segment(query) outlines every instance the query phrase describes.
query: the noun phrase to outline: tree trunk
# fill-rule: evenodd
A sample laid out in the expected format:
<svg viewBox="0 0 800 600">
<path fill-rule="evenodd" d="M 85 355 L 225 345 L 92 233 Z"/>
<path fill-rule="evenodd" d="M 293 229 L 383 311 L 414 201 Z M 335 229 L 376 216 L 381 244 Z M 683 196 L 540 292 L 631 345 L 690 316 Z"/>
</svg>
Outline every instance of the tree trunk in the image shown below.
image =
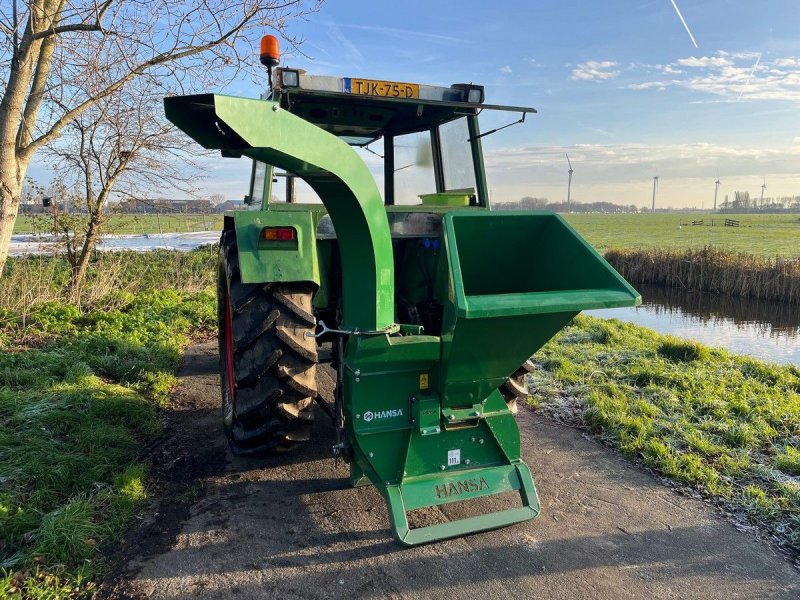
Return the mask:
<svg viewBox="0 0 800 600">
<path fill-rule="evenodd" d="M 0 149 L 0 276 L 2 276 L 8 255 L 11 238 L 19 208 L 21 195 L 23 177 L 19 176 L 20 172 L 23 176 L 27 168 L 27 164 L 20 165 L 13 155 L 13 147 Z"/>
<path fill-rule="evenodd" d="M 46 83 L 47 72 L 55 41 L 48 42 L 49 51 L 44 60 L 49 64 L 42 65 L 35 90 L 31 86 L 40 56 L 42 41 L 33 38 L 34 32 L 43 30 L 55 23 L 56 16 L 50 4 L 35 2 L 30 4 L 31 15 L 27 21 L 17 54 L 8 75 L 0 102 L 0 277 L 3 273 L 8 256 L 10 241 L 19 207 L 22 188 L 30 160 L 30 153 L 21 150 L 20 145 L 30 140 L 41 102 L 41 91 Z M 28 95 L 32 90 L 36 95 L 35 101 L 28 103 Z M 28 112 L 29 122 L 25 123 L 23 117 Z"/>
<path fill-rule="evenodd" d="M 79 257 L 73 266 L 68 291 L 70 300 L 76 303 L 79 303 L 82 284 L 85 278 L 91 256 L 95 248 L 99 234 L 99 230 L 102 220 L 102 216 L 97 214 L 93 214 L 90 219 L 88 224 L 86 233 Z"/>
<path fill-rule="evenodd" d="M 2 275 L 8 256 L 11 238 L 15 223 L 19 204 L 19 195 L 7 195 L 4 189 L 0 203 L 0 277 Z"/>
</svg>

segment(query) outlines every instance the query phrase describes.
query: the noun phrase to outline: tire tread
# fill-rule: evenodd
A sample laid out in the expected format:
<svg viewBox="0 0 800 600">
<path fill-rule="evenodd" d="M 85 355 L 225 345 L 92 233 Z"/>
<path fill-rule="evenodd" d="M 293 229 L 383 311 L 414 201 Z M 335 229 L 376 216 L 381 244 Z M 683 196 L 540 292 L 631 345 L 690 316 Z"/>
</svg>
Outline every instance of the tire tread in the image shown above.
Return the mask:
<svg viewBox="0 0 800 600">
<path fill-rule="evenodd" d="M 244 284 L 241 280 L 238 252 L 234 231 L 224 231 L 220 243 L 219 319 L 220 335 L 220 366 L 224 397 L 226 393 L 227 368 L 224 356 L 224 310 L 222 294 L 227 290 L 231 305 L 232 335 L 235 380 L 235 396 L 232 423 L 225 426 L 226 436 L 233 453 L 241 455 L 290 450 L 310 439 L 313 416 L 313 398 L 317 395 L 316 380 L 317 348 L 315 339 L 304 334 L 314 331 L 316 324 L 312 309 L 313 284 L 294 283 Z"/>
</svg>

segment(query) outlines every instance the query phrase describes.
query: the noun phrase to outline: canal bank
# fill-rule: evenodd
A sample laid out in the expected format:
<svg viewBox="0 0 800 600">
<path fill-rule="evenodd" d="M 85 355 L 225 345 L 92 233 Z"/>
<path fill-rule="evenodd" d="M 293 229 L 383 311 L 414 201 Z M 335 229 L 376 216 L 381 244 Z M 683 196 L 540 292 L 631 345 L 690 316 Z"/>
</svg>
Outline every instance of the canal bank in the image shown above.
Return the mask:
<svg viewBox="0 0 800 600">
<path fill-rule="evenodd" d="M 539 412 L 558 421 L 587 431 L 634 462 L 654 470 L 679 490 L 693 496 L 705 498 L 745 528 L 756 530 L 800 560 L 800 370 L 796 366 L 765 362 L 669 336 L 621 320 L 579 316 L 530 359 L 534 366 L 527 378 L 530 404 Z"/>
</svg>

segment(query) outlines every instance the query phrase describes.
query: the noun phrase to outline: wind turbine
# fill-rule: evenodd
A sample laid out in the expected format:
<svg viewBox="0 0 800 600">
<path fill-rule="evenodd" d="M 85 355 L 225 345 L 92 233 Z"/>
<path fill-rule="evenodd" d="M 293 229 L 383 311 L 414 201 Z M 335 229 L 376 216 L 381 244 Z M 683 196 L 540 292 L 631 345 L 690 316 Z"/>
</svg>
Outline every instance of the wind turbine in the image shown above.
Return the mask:
<svg viewBox="0 0 800 600">
<path fill-rule="evenodd" d="M 656 193 L 659 177 L 657 175 L 653 177 L 653 186 L 652 207 L 652 212 L 655 213 L 655 209 Z"/>
<path fill-rule="evenodd" d="M 764 177 L 763 182 L 761 188 L 761 193 L 759 205 L 759 208 L 763 208 L 763 204 L 764 192 L 767 188 Z"/>
<path fill-rule="evenodd" d="M 718 177 L 715 183 L 715 189 L 714 200 L 713 211 L 715 212 L 717 208 L 717 200 L 718 190 L 721 182 L 720 181 Z"/>
<path fill-rule="evenodd" d="M 568 212 L 570 212 L 571 206 L 571 183 L 573 171 L 570 160 L 567 153 L 565 153 L 568 163 L 569 167 L 568 174 L 568 182 L 567 205 Z"/>
</svg>

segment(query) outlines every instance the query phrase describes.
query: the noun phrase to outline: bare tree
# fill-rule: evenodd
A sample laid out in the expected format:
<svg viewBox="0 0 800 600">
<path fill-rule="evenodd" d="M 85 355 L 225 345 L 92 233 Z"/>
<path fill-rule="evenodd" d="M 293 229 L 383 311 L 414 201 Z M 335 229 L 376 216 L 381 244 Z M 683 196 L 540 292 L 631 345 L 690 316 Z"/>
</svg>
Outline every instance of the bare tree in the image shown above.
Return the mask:
<svg viewBox="0 0 800 600">
<path fill-rule="evenodd" d="M 193 160 L 194 150 L 189 139 L 165 121 L 162 114 L 162 98 L 159 92 L 154 93 L 148 77 L 142 77 L 114 93 L 101 99 L 66 126 L 60 138 L 47 151 L 62 182 L 79 186 L 87 219 L 65 221 L 64 228 L 67 258 L 72 268 L 69 291 L 71 297 L 77 301 L 91 256 L 103 231 L 106 220 L 106 208 L 112 195 L 135 197 L 146 190 L 172 188 L 190 194 L 197 174 L 197 168 Z M 80 229 L 73 226 L 82 224 Z"/>
<path fill-rule="evenodd" d="M 225 194 L 217 193 L 210 196 L 209 200 L 214 207 L 218 206 L 226 201 Z"/>
<path fill-rule="evenodd" d="M 283 33 L 289 20 L 317 9 L 322 0 L 164 0 L 149 2 L 114 0 L 14 0 L 10 20 L 5 9 L 0 14 L 0 77 L 3 94 L 0 104 L 0 274 L 4 267 L 28 167 L 35 153 L 58 138 L 66 127 L 99 101 L 119 91 L 131 82 L 145 75 L 161 83 L 165 91 L 190 87 L 218 87 L 252 63 L 254 29 L 268 27 Z M 85 80 L 101 72 L 106 75 L 106 84 L 100 87 L 84 86 Z"/>
<path fill-rule="evenodd" d="M 745 191 L 746 192 L 735 191 L 734 194 L 733 208 L 740 209 L 749 209 L 751 204 L 751 200 L 749 192 Z"/>
</svg>

